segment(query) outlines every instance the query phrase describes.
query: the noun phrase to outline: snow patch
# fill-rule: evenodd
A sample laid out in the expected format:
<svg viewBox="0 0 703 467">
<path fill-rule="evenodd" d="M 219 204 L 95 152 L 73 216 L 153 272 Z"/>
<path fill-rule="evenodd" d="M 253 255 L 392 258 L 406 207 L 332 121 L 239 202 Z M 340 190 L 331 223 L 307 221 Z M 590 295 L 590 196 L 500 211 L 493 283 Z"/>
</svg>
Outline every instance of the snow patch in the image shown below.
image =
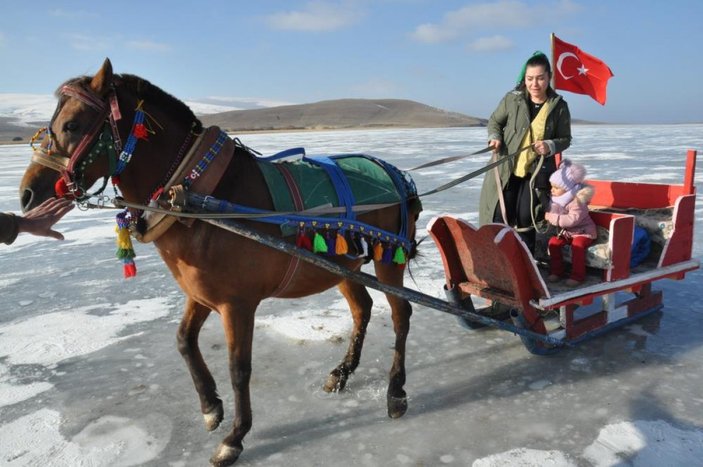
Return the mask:
<svg viewBox="0 0 703 467">
<path fill-rule="evenodd" d="M 113 416 L 102 417 L 89 424 L 71 440 L 66 439 L 60 434 L 61 415 L 56 410 L 42 409 L 0 427 L 0 464 L 12 466 L 54 465 L 59 466 L 92 466 L 96 465 L 129 466 L 138 465 L 155 459 L 167 445 L 171 435 L 172 426 L 168 418 L 158 414 L 152 414 L 137 420 Z"/>
<path fill-rule="evenodd" d="M 154 320 L 169 315 L 168 299 L 161 297 L 151 299 L 135 300 L 119 305 L 96 305 L 76 308 L 71 310 L 45 314 L 21 321 L 12 322 L 0 327 L 0 358 L 7 357 L 7 362 L 14 365 L 23 364 L 36 364 L 51 366 L 65 359 L 91 353 L 130 337 L 119 335 L 128 325 Z M 97 310 L 109 312 L 100 316 L 90 313 Z"/>
</svg>

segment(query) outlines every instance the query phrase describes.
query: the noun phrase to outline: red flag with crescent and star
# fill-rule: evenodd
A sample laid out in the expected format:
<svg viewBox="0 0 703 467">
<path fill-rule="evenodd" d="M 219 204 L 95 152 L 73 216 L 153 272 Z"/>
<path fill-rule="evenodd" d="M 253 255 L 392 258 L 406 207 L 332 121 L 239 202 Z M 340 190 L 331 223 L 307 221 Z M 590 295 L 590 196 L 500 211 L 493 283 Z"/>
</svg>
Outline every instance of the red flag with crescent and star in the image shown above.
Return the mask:
<svg viewBox="0 0 703 467">
<path fill-rule="evenodd" d="M 614 75 L 608 66 L 601 60 L 584 52 L 576 46 L 563 41 L 552 34 L 552 43 L 553 63 L 555 68 L 554 77 L 554 89 L 559 89 L 590 96 L 602 105 L 606 103 L 606 89 L 608 81 Z"/>
</svg>

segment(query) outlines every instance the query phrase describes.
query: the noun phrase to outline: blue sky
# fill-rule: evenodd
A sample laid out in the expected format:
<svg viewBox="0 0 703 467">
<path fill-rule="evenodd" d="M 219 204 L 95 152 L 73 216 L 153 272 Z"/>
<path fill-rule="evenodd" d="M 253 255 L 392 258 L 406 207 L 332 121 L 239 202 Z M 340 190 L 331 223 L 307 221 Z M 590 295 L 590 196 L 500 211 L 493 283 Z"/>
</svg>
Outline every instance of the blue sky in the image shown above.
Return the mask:
<svg viewBox="0 0 703 467">
<path fill-rule="evenodd" d="M 615 74 L 608 87 L 608 103 L 603 107 L 586 96 L 563 92 L 574 118 L 623 123 L 703 122 L 703 27 L 703 2 L 683 0 L 660 1 L 510 0 L 491 1 L 425 0 L 210 1 L 203 0 L 186 7 L 184 2 L 149 1 L 91 2 L 4 1 L 0 18 L 0 93 L 50 93 L 65 79 L 82 74 L 93 74 L 108 56 L 116 72 L 138 74 L 183 100 L 198 100 L 214 96 L 282 103 L 305 103 L 338 98 L 404 98 L 486 119 L 504 94 L 511 89 L 522 62 L 537 49 L 549 53 L 551 33 L 604 60 Z"/>
</svg>

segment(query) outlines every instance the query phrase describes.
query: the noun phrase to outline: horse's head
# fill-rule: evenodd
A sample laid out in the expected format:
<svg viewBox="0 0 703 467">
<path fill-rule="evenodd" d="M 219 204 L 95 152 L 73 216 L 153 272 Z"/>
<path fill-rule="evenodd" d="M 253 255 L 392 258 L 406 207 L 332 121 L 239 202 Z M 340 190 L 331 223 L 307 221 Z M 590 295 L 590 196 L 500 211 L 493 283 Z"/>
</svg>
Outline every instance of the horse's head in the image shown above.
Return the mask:
<svg viewBox="0 0 703 467">
<path fill-rule="evenodd" d="M 57 91 L 59 102 L 39 147 L 34 149 L 34 156 L 22 179 L 20 186 L 20 197 L 22 210 L 27 210 L 54 196 L 71 196 L 78 197 L 98 179 L 106 174 L 109 161 L 97 147 L 104 138 L 102 134 L 111 118 L 111 100 L 114 96 L 113 74 L 110 62 L 107 58 L 96 76 L 75 78 L 64 83 Z"/>
<path fill-rule="evenodd" d="M 25 173 L 20 186 L 21 208 L 27 210 L 54 196 L 74 198 L 80 200 L 102 192 L 111 176 L 114 184 L 122 182 L 119 187 L 127 200 L 146 202 L 172 166 L 174 159 L 182 155 L 192 141 L 189 137 L 203 129 L 200 122 L 185 104 L 138 76 L 113 74 L 111 62 L 107 58 L 95 76 L 83 76 L 69 80 L 57 89 L 58 104 L 40 146 L 35 148 L 31 163 Z M 87 193 L 94 183 L 103 179 L 102 187 L 91 193 Z M 138 161 L 129 163 L 136 148 L 139 153 Z"/>
</svg>

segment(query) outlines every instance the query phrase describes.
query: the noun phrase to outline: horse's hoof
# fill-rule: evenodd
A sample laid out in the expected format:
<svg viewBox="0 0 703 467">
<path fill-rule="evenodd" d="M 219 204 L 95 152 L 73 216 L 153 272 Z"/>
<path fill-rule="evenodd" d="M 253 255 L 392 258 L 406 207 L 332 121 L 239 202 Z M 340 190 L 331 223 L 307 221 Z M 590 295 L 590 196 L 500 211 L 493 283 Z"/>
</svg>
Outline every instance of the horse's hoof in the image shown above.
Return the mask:
<svg viewBox="0 0 703 467">
<path fill-rule="evenodd" d="M 235 463 L 243 450 L 243 448 L 239 447 L 234 447 L 226 445 L 223 443 L 221 443 L 216 453 L 211 457 L 210 462 L 213 466 L 218 467 L 222 467 L 229 466 Z"/>
<path fill-rule="evenodd" d="M 205 427 L 207 431 L 213 431 L 217 429 L 223 419 L 223 405 L 221 401 L 219 401 L 215 408 L 208 412 L 203 414 L 204 421 Z"/>
<path fill-rule="evenodd" d="M 335 369 L 330 374 L 323 388 L 324 391 L 329 393 L 332 392 L 339 392 L 343 390 L 346 384 L 346 379 L 340 371 Z"/>
<path fill-rule="evenodd" d="M 402 416 L 406 413 L 408 407 L 407 396 L 399 397 L 387 396 L 388 416 L 391 418 L 398 418 Z"/>
</svg>

